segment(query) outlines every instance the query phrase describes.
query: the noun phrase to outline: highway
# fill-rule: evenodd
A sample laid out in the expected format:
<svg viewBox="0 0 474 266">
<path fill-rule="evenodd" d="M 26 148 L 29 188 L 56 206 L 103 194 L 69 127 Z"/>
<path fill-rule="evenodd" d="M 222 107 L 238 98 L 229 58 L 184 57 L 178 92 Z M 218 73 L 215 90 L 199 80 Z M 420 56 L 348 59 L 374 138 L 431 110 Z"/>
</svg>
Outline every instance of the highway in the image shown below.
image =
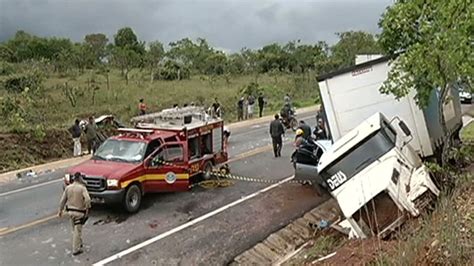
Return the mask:
<svg viewBox="0 0 474 266">
<path fill-rule="evenodd" d="M 195 187 L 188 192 L 155 194 L 147 195 L 142 202 L 143 206 L 139 213 L 132 215 L 125 214 L 120 208 L 100 205 L 93 208 L 90 218 L 83 230 L 83 237 L 85 244 L 85 253 L 75 257 L 71 256 L 71 233 L 69 219 L 56 217 L 58 202 L 62 192 L 62 184 L 60 179 L 64 174 L 64 168 L 35 178 L 33 183 L 15 182 L 3 185 L 0 190 L 0 265 L 92 265 L 222 265 L 232 260 L 237 255 L 256 244 L 262 239 L 326 200 L 328 195 L 318 196 L 312 188 L 296 184 L 267 184 L 236 181 L 232 186 L 222 188 L 208 189 Z M 230 163 L 232 173 L 243 176 L 266 178 L 277 181 L 290 179 L 293 173 L 289 157 L 293 150 L 292 141 L 295 135 L 288 130 L 281 158 L 274 158 L 268 133 L 268 122 L 246 126 L 233 130 L 229 143 Z M 314 127 L 315 122 L 314 113 L 302 113 L 297 116 Z M 473 109 L 471 105 L 463 105 L 463 114 Z"/>
<path fill-rule="evenodd" d="M 111 206 L 95 206 L 83 231 L 83 236 L 85 243 L 85 253 L 75 257 L 70 256 L 71 242 L 70 222 L 66 218 L 60 219 L 55 216 L 62 190 L 62 184 L 59 178 L 64 175 L 64 169 L 58 169 L 53 172 L 36 178 L 36 183 L 32 185 L 18 183 L 5 185 L 0 192 L 0 261 L 2 265 L 34 265 L 69 264 L 74 263 L 90 265 L 112 256 L 111 264 L 128 264 L 141 265 L 154 261 L 159 264 L 221 264 L 225 263 L 266 236 L 317 205 L 324 200 L 318 197 L 311 187 L 304 187 L 298 184 L 288 184 L 276 185 L 235 181 L 233 185 L 225 188 L 207 189 L 196 187 L 187 192 L 175 193 L 152 194 L 145 197 L 141 211 L 134 215 L 126 215 L 120 208 Z M 289 159 L 292 150 L 293 132 L 287 131 L 282 158 L 273 158 L 267 122 L 234 129 L 229 142 L 230 164 L 233 173 L 243 176 L 268 178 L 276 181 L 291 177 L 294 172 Z M 311 125 L 315 124 L 314 113 L 302 113 L 297 116 Z M 156 236 L 156 241 L 139 248 L 132 247 Z M 116 254 L 124 250 L 128 253 L 121 259 L 113 258 Z"/>
</svg>

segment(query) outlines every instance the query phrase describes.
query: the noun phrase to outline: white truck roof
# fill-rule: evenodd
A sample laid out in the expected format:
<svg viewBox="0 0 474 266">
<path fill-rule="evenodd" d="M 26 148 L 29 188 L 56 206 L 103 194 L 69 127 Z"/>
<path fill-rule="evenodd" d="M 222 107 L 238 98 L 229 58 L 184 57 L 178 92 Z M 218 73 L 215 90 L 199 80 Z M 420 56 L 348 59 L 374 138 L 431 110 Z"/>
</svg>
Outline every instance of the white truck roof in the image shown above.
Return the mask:
<svg viewBox="0 0 474 266">
<path fill-rule="evenodd" d="M 360 124 L 360 125 L 353 129 L 338 140 L 331 146 L 329 152 L 325 152 L 321 157 L 318 166 L 318 172 L 320 172 L 329 165 L 351 149 L 354 146 L 349 144 L 354 143 L 358 143 L 373 133 L 381 128 L 381 120 L 386 120 L 382 113 L 378 112 L 373 115 Z"/>
</svg>

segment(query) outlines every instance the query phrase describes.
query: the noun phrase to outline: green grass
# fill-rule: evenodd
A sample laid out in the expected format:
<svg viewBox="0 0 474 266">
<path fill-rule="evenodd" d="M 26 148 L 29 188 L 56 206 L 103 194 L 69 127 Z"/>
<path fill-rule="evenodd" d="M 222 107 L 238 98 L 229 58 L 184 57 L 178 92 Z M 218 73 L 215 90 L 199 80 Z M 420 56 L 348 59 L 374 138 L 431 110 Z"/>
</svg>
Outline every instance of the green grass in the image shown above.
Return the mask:
<svg viewBox="0 0 474 266">
<path fill-rule="evenodd" d="M 109 78 L 109 89 L 107 89 L 107 77 L 90 70 L 80 75 L 67 77 L 63 77 L 57 74 L 50 75 L 43 83 L 44 95 L 36 100 L 38 105 L 35 109 L 46 127 L 64 127 L 71 124 L 75 117 L 85 118 L 92 114 L 97 115 L 110 113 L 116 115 L 121 121 L 126 122 L 137 113 L 138 100 L 143 97 L 150 111 L 158 111 L 164 108 L 169 108 L 175 103 L 181 105 L 193 102 L 208 106 L 212 103 L 216 96 L 223 107 L 225 121 L 232 121 L 236 119 L 236 108 L 238 99 L 242 96 L 241 91 L 251 83 L 257 81 L 261 90 L 268 99 L 268 106 L 264 109 L 266 115 L 281 109 L 284 94 L 289 93 L 293 96 L 294 106 L 299 107 L 313 105 L 318 101 L 317 84 L 313 75 L 289 75 L 285 74 L 275 75 L 249 75 L 224 77 L 192 76 L 189 80 L 173 81 L 164 81 L 160 80 L 151 82 L 147 71 L 132 70 L 128 86 L 118 70 L 111 71 Z M 65 84 L 75 92 L 76 105 L 72 106 L 64 90 Z M 0 126 L 0 130 L 8 132 L 8 128 Z M 7 93 L 0 91 L 0 98 Z"/>
<path fill-rule="evenodd" d="M 461 132 L 461 137 L 463 141 L 470 142 L 474 142 L 474 122 L 471 122 L 469 125 L 464 128 Z"/>
</svg>

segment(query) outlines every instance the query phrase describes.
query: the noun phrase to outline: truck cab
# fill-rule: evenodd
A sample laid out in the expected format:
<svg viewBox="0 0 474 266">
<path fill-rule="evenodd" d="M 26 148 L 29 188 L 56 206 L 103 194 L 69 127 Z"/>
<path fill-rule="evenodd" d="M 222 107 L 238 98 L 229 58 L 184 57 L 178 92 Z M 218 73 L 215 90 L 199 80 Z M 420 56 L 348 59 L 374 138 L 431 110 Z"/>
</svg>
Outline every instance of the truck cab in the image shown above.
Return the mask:
<svg viewBox="0 0 474 266">
<path fill-rule="evenodd" d="M 334 143 L 330 150 L 322 155 L 317 169 L 323 185 L 337 201 L 352 234 L 360 238 L 375 236 L 384 237 L 402 223 L 407 216 L 418 216 L 428 200 L 438 195 L 439 191 L 433 182 L 426 168 L 422 163 L 421 159 L 409 143 L 412 137 L 410 131 L 403 121 L 396 119 L 389 122 L 382 113 L 376 113 Z M 395 121 L 399 122 L 395 128 Z"/>
<path fill-rule="evenodd" d="M 224 138 L 222 120 L 211 118 L 203 121 L 201 116 L 193 121 L 193 110 L 181 110 L 181 115 L 174 112 L 170 120 L 167 113 L 159 113 L 148 115 L 147 120 L 151 117 L 153 121 L 142 120 L 133 128 L 123 128 L 119 129 L 120 134 L 109 138 L 101 144 L 91 159 L 69 169 L 65 177 L 65 183 L 68 184 L 70 176 L 77 172 L 81 173 L 86 186 L 94 203 L 121 203 L 126 211 L 133 213 L 139 210 L 142 197 L 145 193 L 180 191 L 187 191 L 195 178 L 205 173 L 209 173 L 216 164 L 221 164 L 227 161 L 227 155 Z M 182 117 L 186 116 L 186 122 Z"/>
</svg>

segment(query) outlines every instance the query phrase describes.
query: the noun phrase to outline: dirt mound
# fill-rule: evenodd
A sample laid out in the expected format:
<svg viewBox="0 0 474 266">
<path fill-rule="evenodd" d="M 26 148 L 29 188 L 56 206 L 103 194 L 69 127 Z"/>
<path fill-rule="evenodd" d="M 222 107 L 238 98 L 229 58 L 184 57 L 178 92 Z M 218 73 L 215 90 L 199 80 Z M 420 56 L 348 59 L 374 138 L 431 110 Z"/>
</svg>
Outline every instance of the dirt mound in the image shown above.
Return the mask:
<svg viewBox="0 0 474 266">
<path fill-rule="evenodd" d="M 349 261 L 351 265 L 365 265 L 371 262 L 377 262 L 379 258 L 380 253 L 384 253 L 388 252 L 393 249 L 394 241 L 384 241 L 377 238 L 369 238 L 371 239 L 349 241 L 336 251 L 336 255 L 326 260 L 324 260 L 315 265 L 346 265 Z"/>
<path fill-rule="evenodd" d="M 1 149 L 0 172 L 4 172 L 54 160 L 70 157 L 72 154 L 72 140 L 69 133 L 65 130 L 53 129 L 47 129 L 45 132 L 45 137 L 39 138 L 30 133 L 12 134 L 14 133 L 0 134 L 0 145 Z"/>
</svg>

